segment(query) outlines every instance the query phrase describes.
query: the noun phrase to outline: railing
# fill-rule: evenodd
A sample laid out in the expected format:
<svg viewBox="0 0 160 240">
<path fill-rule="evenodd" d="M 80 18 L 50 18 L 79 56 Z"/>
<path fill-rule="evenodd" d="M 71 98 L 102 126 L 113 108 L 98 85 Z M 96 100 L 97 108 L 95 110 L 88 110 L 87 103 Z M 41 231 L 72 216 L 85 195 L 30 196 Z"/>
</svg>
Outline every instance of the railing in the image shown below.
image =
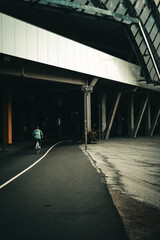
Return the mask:
<svg viewBox="0 0 160 240">
<path fill-rule="evenodd" d="M 148 72 L 151 79 L 147 79 L 146 83 L 152 83 L 156 85 L 160 84 L 160 75 L 158 63 L 158 48 L 160 48 L 160 47 L 157 42 L 159 37 L 159 33 L 157 25 L 158 24 L 158 20 L 154 18 L 156 15 L 155 13 L 153 18 L 152 11 L 153 13 L 153 7 L 152 10 L 149 6 L 147 1 L 139 1 L 133 0 L 131 1 L 127 0 L 123 0 L 128 3 L 129 9 L 133 15 L 137 15 L 138 16 L 140 20 L 139 19 L 138 27 L 134 25 L 131 29 L 132 32 L 138 47 L 141 53 L 141 57 L 145 63 Z M 155 8 L 156 10 L 156 5 Z M 159 41 L 160 43 L 160 38 Z M 157 49 L 156 47 L 157 44 Z M 154 50 L 155 52 L 152 51 Z"/>
<path fill-rule="evenodd" d="M 160 80 L 160 73 L 157 66 L 154 56 L 152 52 L 148 41 L 143 29 L 141 21 L 139 21 L 139 26 L 144 39 L 147 46 L 149 52 L 152 59 L 152 61 L 154 65 L 156 72 L 158 76 L 159 82 Z"/>
</svg>

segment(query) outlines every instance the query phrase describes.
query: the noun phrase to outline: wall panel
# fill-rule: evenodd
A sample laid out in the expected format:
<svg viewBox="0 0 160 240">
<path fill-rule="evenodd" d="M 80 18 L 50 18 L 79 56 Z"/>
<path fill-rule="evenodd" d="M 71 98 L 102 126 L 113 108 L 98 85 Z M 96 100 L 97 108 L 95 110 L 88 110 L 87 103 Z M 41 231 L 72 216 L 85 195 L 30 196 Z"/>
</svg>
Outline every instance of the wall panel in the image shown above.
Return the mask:
<svg viewBox="0 0 160 240">
<path fill-rule="evenodd" d="M 27 50 L 27 59 L 29 59 L 33 61 L 37 61 L 38 60 L 37 55 L 37 51 L 38 51 L 37 47 L 38 37 L 38 31 L 37 27 L 27 24 L 27 48 L 26 46 Z"/>
<path fill-rule="evenodd" d="M 8 16 L 3 14 L 2 17 L 2 31 L 1 29 L 2 33 L 2 53 L 7 53 L 5 54 L 13 55 L 15 54 L 14 49 L 15 45 L 15 41 L 14 22 L 15 24 L 14 18 Z"/>
<path fill-rule="evenodd" d="M 117 81 L 143 87 L 152 88 L 146 84 L 144 84 L 139 82 L 140 68 L 138 65 L 135 65 L 115 57 L 92 48 L 45 30 L 24 22 L 18 20 L 1 13 L 0 14 L 1 21 L 0 23 L 1 39 L 1 43 L 0 52 L 10 55 L 46 64 L 87 74 L 114 81 Z"/>
<path fill-rule="evenodd" d="M 40 28 L 38 28 L 38 41 L 37 52 L 38 54 L 37 61 L 43 63 L 47 64 L 48 62 L 48 57 L 47 55 L 48 51 L 47 40 L 48 36 L 47 35 L 47 31 Z"/>
<path fill-rule="evenodd" d="M 17 20 L 15 20 L 15 56 L 22 57 L 22 58 L 26 58 L 27 56 L 26 46 L 27 38 L 26 40 L 27 32 L 27 24 L 21 21 Z"/>
<path fill-rule="evenodd" d="M 58 58 L 57 53 L 58 48 L 57 50 L 58 42 L 58 36 L 56 34 L 48 32 L 48 64 L 52 65 L 56 65 L 58 64 L 57 59 L 58 61 L 57 56 Z"/>
<path fill-rule="evenodd" d="M 57 59 L 58 59 L 57 65 L 63 67 L 61 68 L 66 68 L 66 43 L 65 38 L 58 35 L 58 42 L 57 51 L 58 55 Z"/>
<path fill-rule="evenodd" d="M 74 65 L 74 45 L 73 41 L 68 39 L 67 43 L 66 54 L 66 68 L 68 69 L 72 69 Z"/>
<path fill-rule="evenodd" d="M 79 71 L 80 72 L 84 70 L 84 71 L 86 70 L 86 66 L 87 62 L 83 61 L 82 60 L 82 54 L 84 57 L 85 52 L 83 52 L 83 47 L 82 49 L 81 44 L 74 42 L 73 45 L 73 58 L 74 56 L 73 68 L 75 71 Z"/>
</svg>

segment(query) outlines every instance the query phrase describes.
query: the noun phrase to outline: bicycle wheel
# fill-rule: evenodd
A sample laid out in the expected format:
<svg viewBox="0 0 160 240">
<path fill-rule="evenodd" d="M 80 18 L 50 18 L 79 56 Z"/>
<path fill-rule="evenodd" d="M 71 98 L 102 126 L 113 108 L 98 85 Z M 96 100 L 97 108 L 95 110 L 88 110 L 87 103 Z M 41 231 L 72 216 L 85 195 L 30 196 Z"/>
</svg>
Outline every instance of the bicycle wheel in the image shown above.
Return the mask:
<svg viewBox="0 0 160 240">
<path fill-rule="evenodd" d="M 36 153 L 39 154 L 40 152 L 40 148 L 39 141 L 37 140 L 35 148 L 36 149 Z"/>
</svg>

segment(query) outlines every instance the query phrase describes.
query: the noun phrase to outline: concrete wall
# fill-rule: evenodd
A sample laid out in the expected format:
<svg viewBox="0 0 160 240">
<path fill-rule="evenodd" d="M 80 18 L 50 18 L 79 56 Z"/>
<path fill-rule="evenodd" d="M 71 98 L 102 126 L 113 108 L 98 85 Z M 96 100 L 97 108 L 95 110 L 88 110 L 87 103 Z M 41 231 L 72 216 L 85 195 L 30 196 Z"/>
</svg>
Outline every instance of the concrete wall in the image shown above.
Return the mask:
<svg viewBox="0 0 160 240">
<path fill-rule="evenodd" d="M 137 86 L 143 85 L 137 82 L 140 72 L 140 67 L 136 65 L 127 62 L 92 48 L 68 39 L 53 33 L 16 19 L 7 15 L 0 13 L 0 52 L 4 54 L 10 55 L 29 60 L 75 71 L 115 81 L 126 83 Z M 144 87 L 150 88 L 151 87 L 145 86 Z"/>
</svg>

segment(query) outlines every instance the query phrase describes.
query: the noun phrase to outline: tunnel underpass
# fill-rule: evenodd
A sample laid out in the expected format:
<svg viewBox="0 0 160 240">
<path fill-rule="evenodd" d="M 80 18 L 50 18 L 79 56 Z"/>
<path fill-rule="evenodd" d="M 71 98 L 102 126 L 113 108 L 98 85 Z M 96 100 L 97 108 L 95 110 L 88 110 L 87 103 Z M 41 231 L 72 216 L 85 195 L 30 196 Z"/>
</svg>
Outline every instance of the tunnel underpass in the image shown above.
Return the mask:
<svg viewBox="0 0 160 240">
<path fill-rule="evenodd" d="M 32 138 L 32 132 L 38 124 L 43 131 L 46 138 L 53 138 L 58 139 L 74 137 L 80 137 L 82 133 L 83 123 L 83 94 L 81 91 L 80 86 L 72 84 L 59 83 L 48 81 L 32 80 L 20 79 L 13 77 L 8 77 L 4 76 L 2 85 L 3 87 L 3 93 L 0 101 L 2 108 L 1 107 L 2 114 L 1 116 L 5 115 L 5 112 L 3 108 L 5 103 L 5 96 L 7 91 L 7 98 L 8 94 L 11 99 L 12 105 L 12 125 L 13 141 L 20 140 L 28 140 Z M 1 117 L 1 132 L 5 127 L 5 119 Z"/>
</svg>

